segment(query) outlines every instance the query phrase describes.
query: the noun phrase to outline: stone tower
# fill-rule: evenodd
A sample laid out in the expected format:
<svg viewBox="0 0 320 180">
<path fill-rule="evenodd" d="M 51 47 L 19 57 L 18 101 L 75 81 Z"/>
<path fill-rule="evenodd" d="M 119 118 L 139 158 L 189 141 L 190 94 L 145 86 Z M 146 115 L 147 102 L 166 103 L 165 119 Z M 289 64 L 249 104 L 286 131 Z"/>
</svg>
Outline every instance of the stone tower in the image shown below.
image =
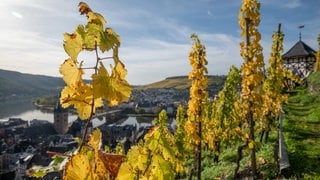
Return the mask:
<svg viewBox="0 0 320 180">
<path fill-rule="evenodd" d="M 59 134 L 65 134 L 68 130 L 68 109 L 64 109 L 61 105 L 59 100 L 56 105 L 54 109 L 54 128 L 57 132 Z"/>
</svg>

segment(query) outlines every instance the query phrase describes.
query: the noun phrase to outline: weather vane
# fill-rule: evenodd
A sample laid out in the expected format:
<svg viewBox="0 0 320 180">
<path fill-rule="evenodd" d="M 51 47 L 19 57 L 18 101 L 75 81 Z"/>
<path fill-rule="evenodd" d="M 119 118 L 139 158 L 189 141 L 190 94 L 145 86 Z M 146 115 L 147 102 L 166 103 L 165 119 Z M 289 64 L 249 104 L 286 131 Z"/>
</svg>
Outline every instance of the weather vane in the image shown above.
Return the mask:
<svg viewBox="0 0 320 180">
<path fill-rule="evenodd" d="M 299 41 L 301 41 L 301 29 L 304 28 L 304 25 L 300 25 L 299 27 L 298 25 L 299 31 Z"/>
</svg>

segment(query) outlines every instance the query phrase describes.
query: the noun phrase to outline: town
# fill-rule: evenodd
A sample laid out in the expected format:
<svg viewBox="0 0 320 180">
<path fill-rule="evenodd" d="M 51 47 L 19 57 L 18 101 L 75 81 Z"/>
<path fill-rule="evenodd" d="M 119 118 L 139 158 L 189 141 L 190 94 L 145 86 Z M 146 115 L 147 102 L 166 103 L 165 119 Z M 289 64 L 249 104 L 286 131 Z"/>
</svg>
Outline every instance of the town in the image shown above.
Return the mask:
<svg viewBox="0 0 320 180">
<path fill-rule="evenodd" d="M 52 160 L 52 153 L 64 153 L 72 150 L 78 147 L 78 143 L 75 139 L 75 137 L 81 138 L 87 121 L 77 120 L 72 122 L 68 122 L 68 117 L 69 111 L 62 108 L 58 102 L 54 108 L 54 122 L 51 123 L 46 120 L 41 120 L 35 119 L 28 121 L 18 118 L 10 118 L 6 121 L 0 123 L 0 166 L 1 172 L 0 179 L 35 179 L 28 176 L 27 170 L 34 165 L 40 165 L 45 166 L 50 164 Z M 102 147 L 108 146 L 113 151 L 117 146 L 121 146 L 126 153 L 132 144 L 136 144 L 147 132 L 152 126 L 152 118 L 156 117 L 161 110 L 166 110 L 170 120 L 167 125 L 174 131 L 174 119 L 177 106 L 181 104 L 186 107 L 189 96 L 189 89 L 183 89 L 163 88 L 161 89 L 152 89 L 140 90 L 134 89 L 129 102 L 120 105 L 116 107 L 100 109 L 96 115 L 105 116 L 105 122 L 95 127 L 91 124 L 89 131 L 91 131 L 95 128 L 99 128 L 103 132 Z M 116 124 L 129 116 L 138 116 L 137 121 L 143 122 L 148 125 L 139 127 L 130 124 L 120 125 Z M 209 89 L 211 98 L 223 87 L 223 83 L 215 84 L 216 88 Z M 47 174 L 44 179 L 60 178 L 62 176 L 61 172 Z M 143 118 L 143 116 L 148 116 L 148 118 Z"/>
</svg>

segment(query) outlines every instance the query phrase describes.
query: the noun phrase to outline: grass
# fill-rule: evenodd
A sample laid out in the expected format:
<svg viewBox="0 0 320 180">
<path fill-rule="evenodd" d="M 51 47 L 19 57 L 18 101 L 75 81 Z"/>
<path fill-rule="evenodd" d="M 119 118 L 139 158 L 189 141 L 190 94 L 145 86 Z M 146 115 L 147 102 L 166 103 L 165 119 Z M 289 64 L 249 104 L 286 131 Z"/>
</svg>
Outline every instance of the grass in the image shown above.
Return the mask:
<svg viewBox="0 0 320 180">
<path fill-rule="evenodd" d="M 299 87 L 296 91 L 295 95 L 289 97 L 288 102 L 284 107 L 285 111 L 283 125 L 283 129 L 290 163 L 290 167 L 282 171 L 281 178 L 290 179 L 320 179 L 320 98 L 320 94 L 315 94 L 309 93 L 308 89 Z M 220 162 L 213 162 L 213 158 L 211 154 L 207 152 L 204 153 L 203 158 L 203 164 L 202 179 L 233 179 L 233 175 L 235 167 L 236 155 L 236 146 L 225 148 L 220 155 Z M 278 140 L 276 131 L 273 131 L 270 135 L 269 143 L 265 144 L 264 143 L 260 144 L 256 155 L 257 159 L 257 167 L 260 174 L 263 179 L 278 179 L 278 169 L 275 160 L 276 155 L 275 146 Z M 243 153 L 240 170 L 242 173 L 246 173 L 250 165 L 249 150 L 245 149 Z M 255 136 L 260 136 L 257 132 Z"/>
<path fill-rule="evenodd" d="M 219 162 L 213 162 L 213 155 L 208 151 L 204 152 L 202 165 L 203 167 L 202 175 L 202 179 L 234 179 L 234 171 L 236 166 L 237 150 L 236 152 L 237 145 L 224 149 L 219 158 Z M 277 170 L 276 165 L 274 159 L 274 138 L 270 137 L 272 143 L 262 144 L 260 145 L 259 150 L 256 155 L 257 159 L 257 166 L 260 173 L 262 177 L 271 179 L 275 179 L 277 174 Z M 249 173 L 248 171 L 248 167 L 250 163 L 249 153 L 249 149 L 243 149 L 243 159 L 241 160 L 240 167 L 241 174 L 245 176 Z M 271 135 L 274 136 L 276 135 Z"/>
<path fill-rule="evenodd" d="M 320 95 L 314 94 L 309 93 L 307 89 L 305 89 L 300 91 L 297 95 L 290 97 L 288 103 L 284 108 L 285 112 L 284 128 L 283 128 L 288 149 L 289 160 L 291 165 L 284 173 L 285 177 L 295 178 L 312 179 L 316 179 L 320 177 L 320 130 Z"/>
</svg>

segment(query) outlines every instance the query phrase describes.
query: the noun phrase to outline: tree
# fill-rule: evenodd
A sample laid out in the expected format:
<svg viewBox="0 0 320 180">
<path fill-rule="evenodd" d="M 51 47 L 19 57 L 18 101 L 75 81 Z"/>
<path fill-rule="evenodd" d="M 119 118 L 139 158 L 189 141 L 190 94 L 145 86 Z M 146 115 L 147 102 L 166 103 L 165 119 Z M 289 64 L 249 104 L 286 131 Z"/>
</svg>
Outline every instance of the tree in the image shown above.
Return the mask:
<svg viewBox="0 0 320 180">
<path fill-rule="evenodd" d="M 190 72 L 188 77 L 191 81 L 190 95 L 190 99 L 188 103 L 188 109 L 187 111 L 188 119 L 185 125 L 185 128 L 188 133 L 187 135 L 189 142 L 193 148 L 195 154 L 194 165 L 194 170 L 196 170 L 198 180 L 201 178 L 201 163 L 202 129 L 202 122 L 205 117 L 204 113 L 206 109 L 208 100 L 208 93 L 206 89 L 208 85 L 207 72 L 206 64 L 207 65 L 205 46 L 201 42 L 196 34 L 191 34 L 192 44 L 192 48 L 189 54 L 189 60 L 192 67 L 192 71 Z"/>
<path fill-rule="evenodd" d="M 241 87 L 241 98 L 243 109 L 243 115 L 244 119 L 243 124 L 244 126 L 248 126 L 249 132 L 249 137 L 244 144 L 247 144 L 250 150 L 251 168 L 253 176 L 256 177 L 257 173 L 256 166 L 256 159 L 255 130 L 255 124 L 261 120 L 262 108 L 262 96 L 263 92 L 262 87 L 262 83 L 264 79 L 263 67 L 264 67 L 262 48 L 259 42 L 261 40 L 261 36 L 257 28 L 260 22 L 260 3 L 256 0 L 242 0 L 242 5 L 239 14 L 239 23 L 241 30 L 241 37 L 245 39 L 240 43 L 240 53 L 244 61 L 241 68 L 241 74 L 242 78 Z"/>
<path fill-rule="evenodd" d="M 269 61 L 269 65 L 267 69 L 267 77 L 263 83 L 263 88 L 264 92 L 263 97 L 263 112 L 264 118 L 261 125 L 262 131 L 260 141 L 261 143 L 265 133 L 266 133 L 265 137 L 265 141 L 268 141 L 269 132 L 272 126 L 276 126 L 275 123 L 279 116 L 281 112 L 282 107 L 282 103 L 286 101 L 288 96 L 284 94 L 285 71 L 282 67 L 282 58 L 281 54 L 283 51 L 283 41 L 284 35 L 281 31 L 281 24 L 278 24 L 278 30 L 272 35 L 273 41 Z"/>
<path fill-rule="evenodd" d="M 234 144 L 240 132 L 239 133 L 240 118 L 237 116 L 238 112 L 237 113 L 238 108 L 235 107 L 238 100 L 240 96 L 239 92 L 240 76 L 240 72 L 235 66 L 231 66 L 224 85 L 222 90 L 218 94 L 215 98 L 213 102 L 211 115 L 204 124 L 204 129 L 207 129 L 203 133 L 204 140 L 209 146 L 209 148 L 215 151 L 215 160 L 217 163 L 221 148 L 222 145 L 227 145 Z"/>
</svg>

